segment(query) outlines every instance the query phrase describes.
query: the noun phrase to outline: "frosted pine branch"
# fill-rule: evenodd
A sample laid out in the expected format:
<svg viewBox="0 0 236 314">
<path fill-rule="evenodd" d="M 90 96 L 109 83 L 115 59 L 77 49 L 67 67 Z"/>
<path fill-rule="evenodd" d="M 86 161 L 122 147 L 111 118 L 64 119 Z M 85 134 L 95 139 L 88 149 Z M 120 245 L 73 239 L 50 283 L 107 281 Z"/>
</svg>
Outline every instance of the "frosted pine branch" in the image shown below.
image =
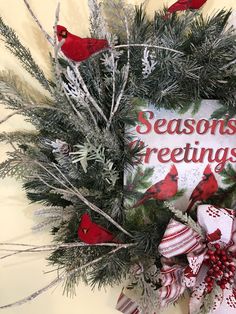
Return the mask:
<svg viewBox="0 0 236 314">
<path fill-rule="evenodd" d="M 104 113 L 97 102 L 96 101 L 92 96 L 89 91 L 87 86 L 84 81 L 82 76 L 79 70 L 79 64 L 77 64 L 70 62 L 70 64 L 78 80 L 83 91 L 90 102 L 96 110 L 107 123 L 107 119 Z"/>
<path fill-rule="evenodd" d="M 120 93 L 119 93 L 117 98 L 115 102 L 115 80 L 114 82 L 115 73 L 113 73 L 113 97 L 112 101 L 113 101 L 110 114 L 109 120 L 107 124 L 107 128 L 109 128 L 111 124 L 112 120 L 120 105 L 120 103 L 124 94 L 125 89 L 128 82 L 130 67 L 130 47 L 129 49 L 130 41 L 130 35 L 128 23 L 126 16 L 125 19 L 126 28 L 127 36 L 127 44 L 128 48 L 127 53 L 127 63 L 123 68 L 123 82 Z"/>
<path fill-rule="evenodd" d="M 182 222 L 186 224 L 192 229 L 198 233 L 204 240 L 205 238 L 205 236 L 203 231 L 199 224 L 198 224 L 188 215 L 180 210 L 176 209 L 173 204 L 168 202 L 164 202 L 165 206 L 167 206 L 170 211 Z"/>
<path fill-rule="evenodd" d="M 68 66 L 65 74 L 66 80 L 67 78 L 68 83 L 64 82 L 62 82 L 64 89 L 65 94 L 66 92 L 67 98 L 67 99 L 71 98 L 75 100 L 79 105 L 86 109 L 95 125 L 97 128 L 97 122 L 95 117 L 89 106 L 88 100 L 85 93 L 82 89 L 78 80 L 73 70 Z"/>
<path fill-rule="evenodd" d="M 100 6 L 97 0 L 88 0 L 88 4 L 90 12 L 90 18 L 91 32 L 98 38 L 107 38 L 107 39 L 110 43 L 110 35 L 107 28 L 107 25 L 102 15 Z"/>
<path fill-rule="evenodd" d="M 223 302 L 223 296 L 222 291 L 219 286 L 215 285 L 211 293 L 206 295 L 203 300 L 203 302 L 199 311 L 198 311 L 193 314 L 206 314 L 211 313 L 214 308 L 216 298 L 222 297 L 221 298 Z"/>
<path fill-rule="evenodd" d="M 157 63 L 157 61 L 155 61 L 154 56 L 153 54 L 150 54 L 150 52 L 147 47 L 145 47 L 143 56 L 142 61 L 142 65 L 143 69 L 142 70 L 142 74 L 145 79 L 155 70 L 155 67 Z"/>
<path fill-rule="evenodd" d="M 56 191 L 60 192 L 61 193 L 65 192 L 66 193 L 71 194 L 77 197 L 86 205 L 92 210 L 103 216 L 105 218 L 111 223 L 128 236 L 133 237 L 133 236 L 120 225 L 106 213 L 95 205 L 88 201 L 80 192 L 68 179 L 62 172 L 55 163 L 54 166 L 62 177 L 63 179 L 57 176 L 43 165 L 43 164 L 37 161 L 33 162 L 44 170 L 47 173 L 59 183 L 65 190 L 54 187 L 50 185 L 47 186 L 49 186 Z M 43 180 L 42 177 L 41 180 Z"/>
</svg>

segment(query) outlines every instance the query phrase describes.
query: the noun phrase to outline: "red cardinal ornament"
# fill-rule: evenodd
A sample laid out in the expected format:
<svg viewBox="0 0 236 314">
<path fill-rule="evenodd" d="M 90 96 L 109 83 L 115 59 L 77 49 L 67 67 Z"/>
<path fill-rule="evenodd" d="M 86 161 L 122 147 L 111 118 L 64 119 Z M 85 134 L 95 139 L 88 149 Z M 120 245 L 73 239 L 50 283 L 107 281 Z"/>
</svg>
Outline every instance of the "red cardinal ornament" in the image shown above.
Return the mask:
<svg viewBox="0 0 236 314">
<path fill-rule="evenodd" d="M 57 25 L 57 33 L 58 41 L 65 40 L 64 44 L 62 45 L 61 49 L 65 56 L 70 59 L 77 62 L 83 61 L 89 58 L 93 54 L 102 50 L 109 47 L 108 44 L 108 40 L 104 39 L 84 38 L 74 35 L 67 31 L 67 29 L 63 26 Z"/>
<path fill-rule="evenodd" d="M 198 184 L 193 191 L 190 197 L 190 203 L 187 209 L 187 212 L 189 212 L 193 206 L 197 201 L 201 201 L 209 199 L 213 194 L 217 192 L 218 188 L 218 184 L 216 179 L 211 169 L 209 164 L 205 169 L 203 174 L 203 178 Z"/>
<path fill-rule="evenodd" d="M 182 11 L 190 9 L 198 9 L 208 0 L 178 0 L 178 1 L 173 4 L 173 5 L 168 8 L 168 12 L 171 13 L 173 13 L 177 11 Z"/>
<path fill-rule="evenodd" d="M 90 217 L 87 213 L 82 215 L 81 221 L 78 230 L 78 236 L 81 241 L 88 244 L 93 244 L 109 242 L 116 242 L 118 241 L 114 241 L 115 236 L 107 230 L 101 226 L 92 222 Z"/>
<path fill-rule="evenodd" d="M 149 199 L 164 200 L 170 199 L 172 197 L 177 193 L 178 187 L 178 173 L 176 168 L 173 164 L 169 172 L 164 179 L 158 182 L 153 185 L 145 192 L 143 196 L 133 207 L 137 207 L 141 205 Z"/>
</svg>

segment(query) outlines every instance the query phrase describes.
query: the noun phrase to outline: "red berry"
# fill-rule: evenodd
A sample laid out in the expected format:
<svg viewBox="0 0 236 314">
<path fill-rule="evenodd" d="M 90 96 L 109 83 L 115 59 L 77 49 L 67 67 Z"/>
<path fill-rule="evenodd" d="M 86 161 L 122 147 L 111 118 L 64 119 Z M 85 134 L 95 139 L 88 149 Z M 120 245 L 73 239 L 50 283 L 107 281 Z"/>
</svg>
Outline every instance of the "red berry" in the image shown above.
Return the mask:
<svg viewBox="0 0 236 314">
<path fill-rule="evenodd" d="M 216 261 L 216 257 L 213 255 L 211 255 L 210 258 L 211 261 L 214 262 Z"/>
<path fill-rule="evenodd" d="M 234 273 L 236 269 L 234 265 L 229 265 L 229 267 L 228 267 L 230 271 Z"/>
<path fill-rule="evenodd" d="M 222 250 L 221 249 L 220 254 L 224 256 L 227 255 L 227 254 L 225 250 Z"/>
<path fill-rule="evenodd" d="M 220 284 L 221 289 L 224 290 L 226 287 L 226 285 L 222 283 L 223 284 Z"/>
<path fill-rule="evenodd" d="M 220 249 L 220 245 L 221 244 L 217 243 L 215 244 L 214 245 L 214 246 L 216 249 Z"/>
<path fill-rule="evenodd" d="M 212 281 L 211 278 L 212 277 L 206 277 L 205 280 L 208 284 L 209 283 Z"/>
<path fill-rule="evenodd" d="M 214 271 L 215 270 L 211 269 L 206 273 L 210 276 L 213 275 Z"/>
<path fill-rule="evenodd" d="M 221 250 L 219 249 L 218 249 L 214 252 L 218 255 L 222 254 L 221 253 Z"/>
<path fill-rule="evenodd" d="M 213 255 L 214 253 L 214 251 L 212 250 L 208 250 L 207 253 L 209 255 Z"/>
</svg>

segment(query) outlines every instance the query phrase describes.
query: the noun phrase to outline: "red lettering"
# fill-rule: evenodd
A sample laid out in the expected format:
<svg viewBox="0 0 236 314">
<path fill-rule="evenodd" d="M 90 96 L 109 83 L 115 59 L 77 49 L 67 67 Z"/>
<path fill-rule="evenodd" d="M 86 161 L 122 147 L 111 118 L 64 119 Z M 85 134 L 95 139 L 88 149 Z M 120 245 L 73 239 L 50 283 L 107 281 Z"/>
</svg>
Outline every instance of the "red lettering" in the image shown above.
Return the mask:
<svg viewBox="0 0 236 314">
<path fill-rule="evenodd" d="M 151 114 L 150 115 L 149 119 L 153 119 L 154 115 L 155 114 L 151 111 L 140 111 L 138 114 L 138 121 L 142 123 L 147 128 L 143 131 L 141 130 L 142 126 L 138 125 L 137 127 L 136 125 L 136 131 L 140 134 L 147 134 L 151 131 L 152 127 L 152 124 L 145 118 L 145 114 L 147 113 Z"/>
<path fill-rule="evenodd" d="M 210 126 L 210 122 L 209 121 L 205 119 L 200 119 L 202 120 L 199 120 L 196 126 L 196 130 L 198 134 L 206 134 L 209 129 Z M 203 127 L 203 131 L 202 129 Z"/>
<path fill-rule="evenodd" d="M 168 134 L 175 134 L 175 133 L 179 135 L 180 134 L 182 134 L 181 129 L 181 124 L 182 120 L 180 119 L 174 119 L 170 120 L 168 124 L 167 129 Z"/>
<path fill-rule="evenodd" d="M 234 119 L 230 119 L 232 120 L 228 120 L 227 124 L 229 128 L 232 132 L 231 133 L 228 129 L 229 132 L 226 134 L 232 135 L 236 134 L 236 120 Z"/>
<path fill-rule="evenodd" d="M 179 160 L 178 160 L 175 158 L 183 153 L 183 149 L 181 148 L 175 148 L 171 153 L 171 161 L 175 162 L 173 163 L 178 163 L 183 161 L 183 158 L 182 158 Z"/>
<path fill-rule="evenodd" d="M 193 134 L 194 132 L 194 126 L 196 123 L 197 122 L 193 119 L 188 119 L 184 120 L 184 126 L 187 128 L 185 129 L 184 127 L 183 131 L 183 134 Z M 186 131 L 189 130 L 188 132 Z"/>
<path fill-rule="evenodd" d="M 160 119 L 156 120 L 156 121 L 154 125 L 154 129 L 155 133 L 160 134 L 165 134 L 166 132 L 166 130 L 161 131 L 160 128 L 166 125 L 167 121 L 166 119 Z"/>
<path fill-rule="evenodd" d="M 162 162 L 160 163 L 165 163 L 170 161 L 171 160 L 170 158 L 166 160 L 165 160 L 162 158 L 170 154 L 171 150 L 168 148 L 163 148 L 159 150 L 157 158 L 158 158 L 158 161 Z"/>
<path fill-rule="evenodd" d="M 152 153 L 157 153 L 158 149 L 154 148 L 148 148 L 147 147 L 146 152 L 144 160 L 144 163 L 149 163 L 150 162 L 150 158 Z"/>
</svg>

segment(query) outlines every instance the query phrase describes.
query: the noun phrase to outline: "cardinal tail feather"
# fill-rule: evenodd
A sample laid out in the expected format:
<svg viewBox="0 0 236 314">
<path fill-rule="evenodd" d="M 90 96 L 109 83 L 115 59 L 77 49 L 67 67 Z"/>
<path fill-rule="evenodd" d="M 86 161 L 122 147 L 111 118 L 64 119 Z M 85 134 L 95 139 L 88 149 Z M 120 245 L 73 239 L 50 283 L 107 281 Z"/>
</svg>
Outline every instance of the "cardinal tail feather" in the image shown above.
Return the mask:
<svg viewBox="0 0 236 314">
<path fill-rule="evenodd" d="M 193 206 L 195 202 L 194 200 L 190 200 L 192 201 L 190 202 L 186 211 L 188 213 L 189 213 Z"/>
</svg>

